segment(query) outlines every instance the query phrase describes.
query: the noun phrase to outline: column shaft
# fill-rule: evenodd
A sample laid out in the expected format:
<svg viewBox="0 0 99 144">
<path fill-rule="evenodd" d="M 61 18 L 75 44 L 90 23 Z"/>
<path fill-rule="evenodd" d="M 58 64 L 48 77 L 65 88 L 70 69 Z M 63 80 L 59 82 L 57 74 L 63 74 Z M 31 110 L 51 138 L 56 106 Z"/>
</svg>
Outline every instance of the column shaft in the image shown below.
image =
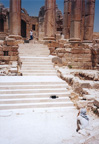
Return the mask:
<svg viewBox="0 0 99 144">
<path fill-rule="evenodd" d="M 85 27 L 85 0 L 82 0 L 82 17 L 81 30 L 81 39 L 83 42 L 84 38 L 84 33 L 85 29 L 84 31 Z"/>
<path fill-rule="evenodd" d="M 55 25 L 56 21 L 56 0 L 45 0 L 45 37 L 55 37 L 56 27 L 56 23 Z"/>
<path fill-rule="evenodd" d="M 71 21 L 70 36 L 70 41 L 81 41 L 81 25 L 82 11 L 82 1 L 80 0 L 72 0 L 71 5 Z"/>
<path fill-rule="evenodd" d="M 95 0 L 86 0 L 86 5 L 85 18 L 85 27 L 84 40 L 92 41 L 93 37 L 93 33 L 94 21 L 95 7 Z"/>
<path fill-rule="evenodd" d="M 21 35 L 21 0 L 10 0 L 10 33 L 14 35 Z"/>
<path fill-rule="evenodd" d="M 71 12 L 71 1 L 69 0 L 64 0 L 64 14 L 63 27 L 64 27 L 63 31 L 64 37 L 65 39 L 69 39 L 70 37 L 70 26 Z"/>
</svg>

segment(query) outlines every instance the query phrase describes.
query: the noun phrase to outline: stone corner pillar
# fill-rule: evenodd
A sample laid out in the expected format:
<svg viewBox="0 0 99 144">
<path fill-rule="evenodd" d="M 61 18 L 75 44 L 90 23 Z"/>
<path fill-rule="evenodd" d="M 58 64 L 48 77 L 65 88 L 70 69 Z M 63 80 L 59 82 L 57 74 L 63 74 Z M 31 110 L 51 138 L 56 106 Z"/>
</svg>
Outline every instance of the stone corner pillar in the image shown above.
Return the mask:
<svg viewBox="0 0 99 144">
<path fill-rule="evenodd" d="M 82 9 L 81 11 L 82 7 L 82 1 L 80 0 L 72 0 L 71 3 L 71 20 L 70 35 L 70 41 L 81 41 L 81 25 L 82 11 L 81 13 Z"/>
<path fill-rule="evenodd" d="M 10 34 L 13 35 L 21 35 L 21 0 L 10 0 Z"/>
<path fill-rule="evenodd" d="M 45 0 L 45 35 L 44 40 L 55 40 L 56 28 L 56 0 Z"/>
</svg>

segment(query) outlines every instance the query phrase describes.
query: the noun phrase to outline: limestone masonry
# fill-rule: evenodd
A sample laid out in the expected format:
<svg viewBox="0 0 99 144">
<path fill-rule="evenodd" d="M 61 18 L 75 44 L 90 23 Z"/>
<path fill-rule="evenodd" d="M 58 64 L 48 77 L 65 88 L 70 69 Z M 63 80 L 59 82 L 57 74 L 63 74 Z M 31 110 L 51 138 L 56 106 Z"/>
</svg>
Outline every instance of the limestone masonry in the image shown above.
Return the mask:
<svg viewBox="0 0 99 144">
<path fill-rule="evenodd" d="M 29 16 L 28 12 L 23 8 L 21 4 L 25 0 L 9 0 L 10 7 L 6 9 L 2 3 L 0 3 L 0 142 L 3 144 L 17 144 L 29 143 L 56 144 L 99 144 L 99 118 L 98 120 L 99 113 L 99 32 L 93 32 L 94 25 L 95 5 L 95 0 L 64 0 L 64 15 L 59 9 L 55 0 L 45 0 L 45 5 L 41 7 L 38 16 Z M 78 109 L 85 108 L 90 116 L 90 124 L 88 128 L 80 131 L 79 134 L 75 131 L 77 126 L 76 122 Z M 33 40 L 30 39 L 30 31 L 33 30 Z M 35 111 L 45 110 L 45 112 L 41 114 Z M 52 134 L 52 141 L 50 137 Z M 53 110 L 55 112 L 51 114 Z"/>
<path fill-rule="evenodd" d="M 61 63 L 61 65 L 65 66 L 69 66 L 73 68 L 90 69 L 98 69 L 99 65 L 99 40 L 93 39 L 94 16 L 95 12 L 95 0 L 64 0 L 64 13 L 63 17 L 61 12 L 58 8 L 56 4 L 56 0 L 45 0 L 45 6 L 41 7 L 38 17 L 33 17 L 28 15 L 27 11 L 23 8 L 21 8 L 21 0 L 10 0 L 10 8 L 4 8 L 3 4 L 0 4 L 0 39 L 5 41 L 1 44 L 0 49 L 0 61 L 2 62 L 9 63 L 12 61 L 18 61 L 18 50 L 17 52 L 18 47 L 17 43 L 22 43 L 22 37 L 25 41 L 29 41 L 29 33 L 31 29 L 33 30 L 34 40 L 38 40 L 41 43 L 47 44 L 49 46 L 50 54 L 54 55 L 55 56 L 56 54 L 56 59 L 60 59 Z M 15 39 L 11 39 L 11 35 L 15 35 L 14 37 Z M 15 37 L 20 37 L 20 40 L 17 40 L 17 42 Z M 17 47 L 15 51 L 15 46 Z M 14 49 L 12 48 L 14 45 Z M 11 44 L 8 43 L 10 42 Z"/>
</svg>

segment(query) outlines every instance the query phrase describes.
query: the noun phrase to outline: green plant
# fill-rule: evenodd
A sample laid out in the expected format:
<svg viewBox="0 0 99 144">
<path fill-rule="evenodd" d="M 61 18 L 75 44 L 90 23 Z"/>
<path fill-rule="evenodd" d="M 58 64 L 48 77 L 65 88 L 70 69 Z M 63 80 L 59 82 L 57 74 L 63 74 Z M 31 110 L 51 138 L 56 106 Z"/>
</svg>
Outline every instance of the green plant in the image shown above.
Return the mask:
<svg viewBox="0 0 99 144">
<path fill-rule="evenodd" d="M 68 65 L 68 68 L 72 69 L 72 65 Z"/>
</svg>

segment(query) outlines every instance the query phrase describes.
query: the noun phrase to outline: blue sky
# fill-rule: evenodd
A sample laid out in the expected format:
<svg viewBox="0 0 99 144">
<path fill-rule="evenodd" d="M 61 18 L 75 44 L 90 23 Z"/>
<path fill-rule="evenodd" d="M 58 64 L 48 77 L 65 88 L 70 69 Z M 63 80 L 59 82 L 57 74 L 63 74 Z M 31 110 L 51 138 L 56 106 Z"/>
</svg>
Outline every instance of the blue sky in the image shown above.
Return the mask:
<svg viewBox="0 0 99 144">
<path fill-rule="evenodd" d="M 30 16 L 38 16 L 39 11 L 41 6 L 43 6 L 45 1 L 46 0 L 22 0 L 22 7 L 24 7 L 26 9 Z M 95 32 L 99 32 L 99 0 L 96 0 L 95 13 L 95 17 L 94 30 Z M 57 3 L 60 10 L 63 12 L 64 6 L 64 0 L 56 0 Z M 9 7 L 9 0 L 0 0 L 0 2 L 1 2 L 6 6 L 4 7 Z"/>
</svg>

